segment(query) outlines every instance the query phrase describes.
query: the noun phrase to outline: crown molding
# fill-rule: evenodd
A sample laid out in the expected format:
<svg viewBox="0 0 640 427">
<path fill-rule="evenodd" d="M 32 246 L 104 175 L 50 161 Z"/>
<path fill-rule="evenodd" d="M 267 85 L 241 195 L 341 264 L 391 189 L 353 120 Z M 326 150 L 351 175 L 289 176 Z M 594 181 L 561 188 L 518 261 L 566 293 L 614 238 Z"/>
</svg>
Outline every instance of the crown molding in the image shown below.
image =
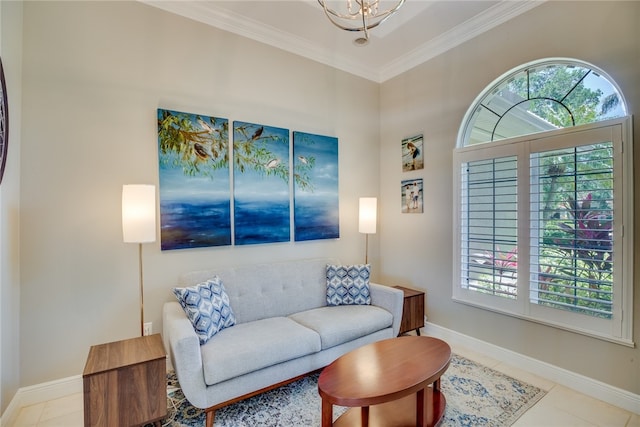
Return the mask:
<svg viewBox="0 0 640 427">
<path fill-rule="evenodd" d="M 170 2 L 154 0 L 138 0 L 142 3 L 230 32 L 295 54 L 352 74 L 374 81 L 379 82 L 379 73 L 344 55 L 338 55 L 333 51 L 321 48 L 307 40 L 263 23 L 229 11 L 215 10 L 209 8 L 202 2 Z"/>
<path fill-rule="evenodd" d="M 205 2 L 191 1 L 178 2 L 155 0 L 138 0 L 142 3 L 257 41 L 353 74 L 378 83 L 382 83 L 431 59 L 545 2 L 547 0 L 502 1 L 484 12 L 428 42 L 377 70 L 358 62 L 347 56 L 338 54 L 334 51 L 320 47 L 310 41 L 279 29 L 226 10 L 209 8 Z"/>
<path fill-rule="evenodd" d="M 503 1 L 446 32 L 388 64 L 380 72 L 379 81 L 383 82 L 403 73 L 475 37 L 501 24 L 542 4 L 548 0 L 525 0 L 521 1 Z"/>
</svg>

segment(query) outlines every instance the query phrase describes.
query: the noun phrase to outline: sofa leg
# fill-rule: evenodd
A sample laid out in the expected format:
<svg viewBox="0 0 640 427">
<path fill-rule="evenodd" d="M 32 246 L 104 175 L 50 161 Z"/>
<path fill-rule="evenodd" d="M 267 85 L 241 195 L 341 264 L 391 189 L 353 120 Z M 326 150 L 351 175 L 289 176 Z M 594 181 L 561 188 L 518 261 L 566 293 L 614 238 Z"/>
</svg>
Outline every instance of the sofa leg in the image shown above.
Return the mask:
<svg viewBox="0 0 640 427">
<path fill-rule="evenodd" d="M 215 414 L 215 409 L 207 409 L 206 412 L 206 427 L 213 427 Z"/>
</svg>

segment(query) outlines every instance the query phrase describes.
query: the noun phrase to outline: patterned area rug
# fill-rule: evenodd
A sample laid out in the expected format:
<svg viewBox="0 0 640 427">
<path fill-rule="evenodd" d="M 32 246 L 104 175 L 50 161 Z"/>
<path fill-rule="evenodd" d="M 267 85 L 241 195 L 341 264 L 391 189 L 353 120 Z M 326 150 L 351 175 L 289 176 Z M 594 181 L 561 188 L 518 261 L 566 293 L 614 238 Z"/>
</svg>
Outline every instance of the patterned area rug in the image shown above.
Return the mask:
<svg viewBox="0 0 640 427">
<path fill-rule="evenodd" d="M 510 377 L 457 355 L 453 355 L 450 366 L 441 379 L 441 387 L 447 399 L 447 406 L 441 426 L 447 427 L 470 426 L 510 426 L 526 411 L 545 395 L 545 391 Z M 320 426 L 321 422 L 320 412 L 321 402 L 317 389 L 318 374 L 315 374 L 277 389 L 218 410 L 215 417 L 214 427 L 279 427 Z M 168 393 L 169 415 L 162 425 L 174 427 L 192 427 L 205 425 L 205 412 L 193 407 L 185 400 L 174 373 L 168 373 Z M 334 419 L 348 408 L 334 407 Z"/>
</svg>

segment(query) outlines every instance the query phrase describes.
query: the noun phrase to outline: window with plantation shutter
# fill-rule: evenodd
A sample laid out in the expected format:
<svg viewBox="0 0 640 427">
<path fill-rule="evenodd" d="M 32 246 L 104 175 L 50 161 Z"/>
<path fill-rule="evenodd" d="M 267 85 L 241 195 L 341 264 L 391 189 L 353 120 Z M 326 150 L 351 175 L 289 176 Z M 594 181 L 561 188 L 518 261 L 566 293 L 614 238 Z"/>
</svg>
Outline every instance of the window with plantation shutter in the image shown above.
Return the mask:
<svg viewBox="0 0 640 427">
<path fill-rule="evenodd" d="M 465 193 L 465 201 L 461 211 L 462 255 L 464 262 L 464 286 L 475 291 L 506 298 L 515 298 L 517 294 L 516 248 L 517 242 L 517 173 L 515 156 L 494 159 L 470 161 L 462 165 L 465 171 L 463 189 Z"/>
<path fill-rule="evenodd" d="M 613 226 L 614 212 L 613 177 L 614 168 L 613 143 L 605 141 L 601 143 L 544 152 L 530 155 L 530 174 L 534 181 L 531 194 L 532 204 L 536 209 L 532 213 L 530 227 L 532 231 L 531 248 L 532 257 L 530 287 L 530 298 L 532 303 L 609 319 L 612 317 L 614 231 Z"/>
<path fill-rule="evenodd" d="M 486 90 L 469 110 L 459 136 L 459 146 L 454 153 L 454 208 L 455 222 L 453 299 L 460 302 L 627 345 L 632 345 L 633 302 L 633 197 L 631 121 L 620 93 L 601 71 L 568 61 L 552 64 L 530 64 L 504 76 Z M 620 118 L 589 112 L 589 108 L 605 110 L 605 104 L 619 109 Z M 592 99 L 592 108 L 578 99 Z M 544 95 L 543 99 L 533 99 L 535 93 Z"/>
</svg>

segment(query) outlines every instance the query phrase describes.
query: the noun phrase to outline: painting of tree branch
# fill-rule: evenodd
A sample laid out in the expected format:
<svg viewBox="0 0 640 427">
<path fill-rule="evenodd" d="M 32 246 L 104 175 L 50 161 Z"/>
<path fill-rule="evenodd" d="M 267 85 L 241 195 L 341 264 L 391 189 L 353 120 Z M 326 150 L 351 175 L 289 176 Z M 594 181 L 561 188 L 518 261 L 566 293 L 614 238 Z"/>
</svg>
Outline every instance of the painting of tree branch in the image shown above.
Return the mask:
<svg viewBox="0 0 640 427">
<path fill-rule="evenodd" d="M 230 185 L 228 123 L 227 119 L 187 113 L 158 109 L 157 118 L 159 153 L 159 166 L 161 233 L 161 249 L 166 250 L 227 245 L 231 245 Z"/>
<path fill-rule="evenodd" d="M 294 229 L 295 241 L 300 241 L 324 239 L 333 239 L 339 237 L 339 202 L 338 179 L 338 138 L 316 135 L 300 132 L 293 132 L 294 196 Z"/>
<path fill-rule="evenodd" d="M 234 227 L 235 245 L 241 245 L 290 241 L 290 203 L 289 180 L 289 130 L 244 122 L 233 121 L 234 208 Z"/>
</svg>

